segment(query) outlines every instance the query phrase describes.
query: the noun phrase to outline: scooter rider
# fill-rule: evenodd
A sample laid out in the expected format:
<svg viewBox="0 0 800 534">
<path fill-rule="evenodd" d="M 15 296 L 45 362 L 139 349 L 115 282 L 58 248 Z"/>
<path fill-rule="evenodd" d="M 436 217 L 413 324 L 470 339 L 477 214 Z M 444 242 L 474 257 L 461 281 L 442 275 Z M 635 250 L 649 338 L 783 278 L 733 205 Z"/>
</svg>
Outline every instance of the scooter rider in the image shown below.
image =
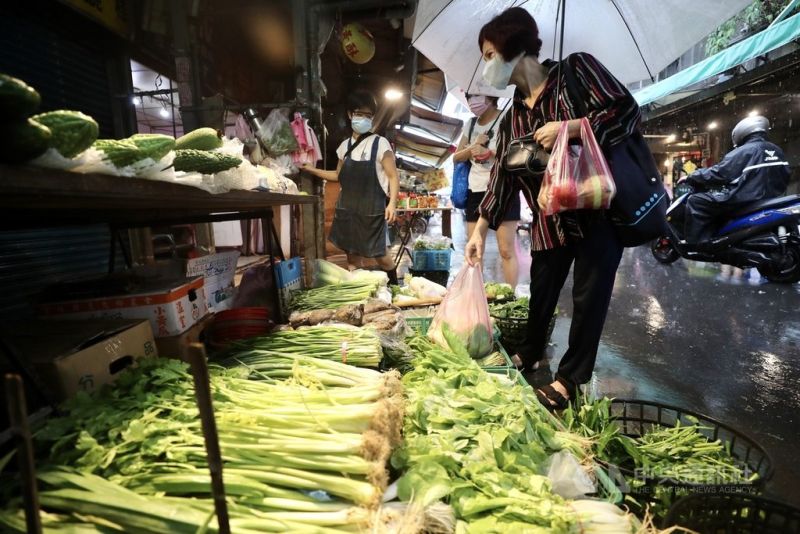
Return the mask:
<svg viewBox="0 0 800 534">
<path fill-rule="evenodd" d="M 732 130 L 732 139 L 735 149 L 725 155 L 721 162 L 711 167 L 699 169 L 686 178 L 687 183 L 700 190 L 687 198 L 686 219 L 686 242 L 691 245 L 701 244 L 711 239 L 715 229 L 714 222 L 723 215 L 758 201 L 781 196 L 785 193 L 791 171 L 781 148 L 767 140 L 767 132 L 771 126 L 767 118 L 757 115 L 742 120 Z"/>
</svg>

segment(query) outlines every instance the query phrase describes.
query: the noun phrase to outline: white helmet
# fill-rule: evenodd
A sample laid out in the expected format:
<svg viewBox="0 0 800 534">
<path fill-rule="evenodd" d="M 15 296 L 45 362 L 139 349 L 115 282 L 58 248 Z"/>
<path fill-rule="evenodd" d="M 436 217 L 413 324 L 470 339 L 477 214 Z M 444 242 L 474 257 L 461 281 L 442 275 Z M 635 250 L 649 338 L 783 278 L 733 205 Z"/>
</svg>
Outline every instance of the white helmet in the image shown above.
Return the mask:
<svg viewBox="0 0 800 534">
<path fill-rule="evenodd" d="M 744 119 L 739 122 L 732 131 L 732 139 L 734 147 L 739 146 L 744 139 L 755 132 L 765 132 L 769 130 L 770 126 L 768 119 L 760 115 L 755 115 Z"/>
</svg>

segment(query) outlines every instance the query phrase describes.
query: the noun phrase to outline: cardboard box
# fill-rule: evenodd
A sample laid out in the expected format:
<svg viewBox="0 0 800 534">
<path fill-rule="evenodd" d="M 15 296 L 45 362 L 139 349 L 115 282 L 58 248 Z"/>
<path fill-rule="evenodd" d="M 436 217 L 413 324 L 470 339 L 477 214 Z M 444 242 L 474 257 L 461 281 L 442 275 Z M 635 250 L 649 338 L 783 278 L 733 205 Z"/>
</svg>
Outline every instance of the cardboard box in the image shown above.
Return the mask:
<svg viewBox="0 0 800 534">
<path fill-rule="evenodd" d="M 114 318 L 119 319 L 149 319 L 155 337 L 165 337 L 177 335 L 186 331 L 208 314 L 207 302 L 204 290 L 204 278 L 200 277 L 192 280 L 169 280 L 155 279 L 151 281 L 142 281 L 128 292 L 78 299 L 69 299 L 46 303 L 40 306 L 40 315 L 46 318 L 71 319 Z"/>
<path fill-rule="evenodd" d="M 186 361 L 185 353 L 186 346 L 191 343 L 204 343 L 204 331 L 213 323 L 214 315 L 212 312 L 185 332 L 177 336 L 157 338 L 155 342 L 158 350 L 158 354 L 163 357 L 180 359 Z"/>
<path fill-rule="evenodd" d="M 138 358 L 153 357 L 158 355 L 150 323 L 146 320 L 95 319 L 82 321 L 50 321 L 40 320 L 21 323 L 9 323 L 3 326 L 3 336 L 22 360 L 30 364 L 41 377 L 43 382 L 54 390 L 58 399 L 65 399 L 80 391 L 92 392 L 105 384 L 113 382 L 119 373 L 134 363 Z"/>
<path fill-rule="evenodd" d="M 240 251 L 230 251 L 203 256 L 187 260 L 186 277 L 204 276 L 204 289 L 207 301 L 207 306 L 210 311 L 221 311 L 232 307 L 234 292 L 234 278 L 237 266 L 237 261 L 240 255 Z"/>
</svg>

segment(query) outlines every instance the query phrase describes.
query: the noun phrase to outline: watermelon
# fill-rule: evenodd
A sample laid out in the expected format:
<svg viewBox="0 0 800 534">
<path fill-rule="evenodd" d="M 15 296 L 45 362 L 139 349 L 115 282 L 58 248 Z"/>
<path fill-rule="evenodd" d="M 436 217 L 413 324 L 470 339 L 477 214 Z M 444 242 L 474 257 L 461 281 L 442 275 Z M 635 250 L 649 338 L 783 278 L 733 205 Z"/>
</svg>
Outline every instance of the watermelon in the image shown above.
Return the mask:
<svg viewBox="0 0 800 534">
<path fill-rule="evenodd" d="M 99 132 L 98 124 L 93 118 L 78 111 L 62 110 L 57 110 L 36 115 L 32 118 L 50 129 L 52 133 L 50 141 L 50 147 L 56 150 L 66 158 L 73 158 L 88 149 L 97 139 Z"/>
<path fill-rule="evenodd" d="M 23 81 L 13 77 L 0 73 L 0 120 L 7 121 L 27 118 L 38 110 L 41 100 L 39 93 Z"/>
<path fill-rule="evenodd" d="M 31 119 L 18 122 L 6 123 L 0 123 L 0 162 L 9 163 L 22 163 L 30 160 L 42 154 L 47 150 L 52 134 L 49 128 Z"/>
</svg>

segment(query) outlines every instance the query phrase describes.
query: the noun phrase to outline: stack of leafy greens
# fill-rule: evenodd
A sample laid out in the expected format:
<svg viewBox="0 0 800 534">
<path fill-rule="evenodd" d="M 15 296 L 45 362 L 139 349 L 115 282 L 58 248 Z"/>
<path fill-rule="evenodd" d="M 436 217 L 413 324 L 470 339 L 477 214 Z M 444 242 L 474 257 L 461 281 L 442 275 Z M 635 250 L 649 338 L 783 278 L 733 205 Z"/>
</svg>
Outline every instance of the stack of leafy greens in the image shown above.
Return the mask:
<svg viewBox="0 0 800 534">
<path fill-rule="evenodd" d="M 528 319 L 529 309 L 529 297 L 521 297 L 519 299 L 507 302 L 497 303 L 497 302 L 490 304 L 489 309 L 491 317 L 501 318 Z"/>
<path fill-rule="evenodd" d="M 393 455 L 392 465 L 405 472 L 398 484 L 401 499 L 418 498 L 424 503 L 445 499 L 452 505 L 460 521 L 457 531 L 465 533 L 510 532 L 517 529 L 521 532 L 636 532 L 638 525 L 634 518 L 609 502 L 582 499 L 568 500 L 554 493 L 543 466 L 554 452 L 567 451 L 583 462 L 601 485 L 601 494 L 617 502 L 621 497 L 603 470 L 590 462 L 592 440 L 566 429 L 563 424 L 539 404 L 530 388 L 502 383 L 484 371 L 467 356 L 449 351 L 422 337 L 415 337 L 408 342 L 416 354 L 415 369 L 403 377 L 406 405 L 403 446 Z"/>
<path fill-rule="evenodd" d="M 485 290 L 488 301 L 500 301 L 513 300 L 515 297 L 514 289 L 510 284 L 493 282 L 487 282 L 485 285 Z"/>
<path fill-rule="evenodd" d="M 349 532 L 372 528 L 387 480 L 386 463 L 393 447 L 399 443 L 403 409 L 399 376 L 303 356 L 275 355 L 275 370 L 211 367 L 211 385 L 224 467 L 224 479 L 235 532 Z M 50 420 L 34 433 L 41 459 L 38 465 L 45 488 L 41 498 L 46 511 L 67 517 L 67 523 L 87 523 L 128 532 L 199 532 L 211 516 L 210 481 L 203 438 L 194 397 L 193 382 L 185 364 L 176 360 L 148 359 L 121 375 L 115 385 L 94 396 L 80 395 L 66 405 L 64 415 Z M 15 498 L 6 512 L 0 512 L 0 525 L 20 532 L 19 498 Z"/>
<path fill-rule="evenodd" d="M 284 330 L 267 335 L 234 342 L 226 357 L 235 359 L 236 363 L 242 363 L 257 371 L 280 368 L 284 369 L 287 377 L 295 373 L 293 359 L 277 358 L 300 354 L 311 357 L 342 362 L 361 367 L 377 367 L 382 359 L 382 349 L 381 342 L 377 334 L 370 330 L 344 325 L 319 325 L 293 330 Z"/>
<path fill-rule="evenodd" d="M 335 309 L 345 305 L 362 303 L 375 294 L 379 285 L 373 281 L 350 281 L 331 285 L 327 285 L 312 289 L 293 291 L 290 308 L 295 311 L 307 311 L 321 309 Z"/>
<path fill-rule="evenodd" d="M 695 417 L 684 415 L 687 424 L 677 421 L 674 427 L 649 425 L 641 436 L 629 436 L 622 433 L 612 414 L 611 399 L 605 398 L 582 404 L 577 410 L 571 407 L 562 413 L 563 422 L 572 431 L 587 437 L 591 436 L 596 457 L 605 463 L 622 467 L 626 475 L 626 480 L 634 494 L 648 482 L 658 481 L 651 495 L 646 495 L 649 502 L 638 502 L 634 497 L 629 497 L 635 505 L 642 508 L 646 503 L 657 517 L 665 515 L 670 505 L 681 492 L 664 483 L 683 485 L 697 484 L 716 485 L 746 485 L 758 479 L 758 473 L 749 474 L 750 469 L 731 454 L 730 444 L 708 438 L 714 429 L 702 426 Z"/>
</svg>

